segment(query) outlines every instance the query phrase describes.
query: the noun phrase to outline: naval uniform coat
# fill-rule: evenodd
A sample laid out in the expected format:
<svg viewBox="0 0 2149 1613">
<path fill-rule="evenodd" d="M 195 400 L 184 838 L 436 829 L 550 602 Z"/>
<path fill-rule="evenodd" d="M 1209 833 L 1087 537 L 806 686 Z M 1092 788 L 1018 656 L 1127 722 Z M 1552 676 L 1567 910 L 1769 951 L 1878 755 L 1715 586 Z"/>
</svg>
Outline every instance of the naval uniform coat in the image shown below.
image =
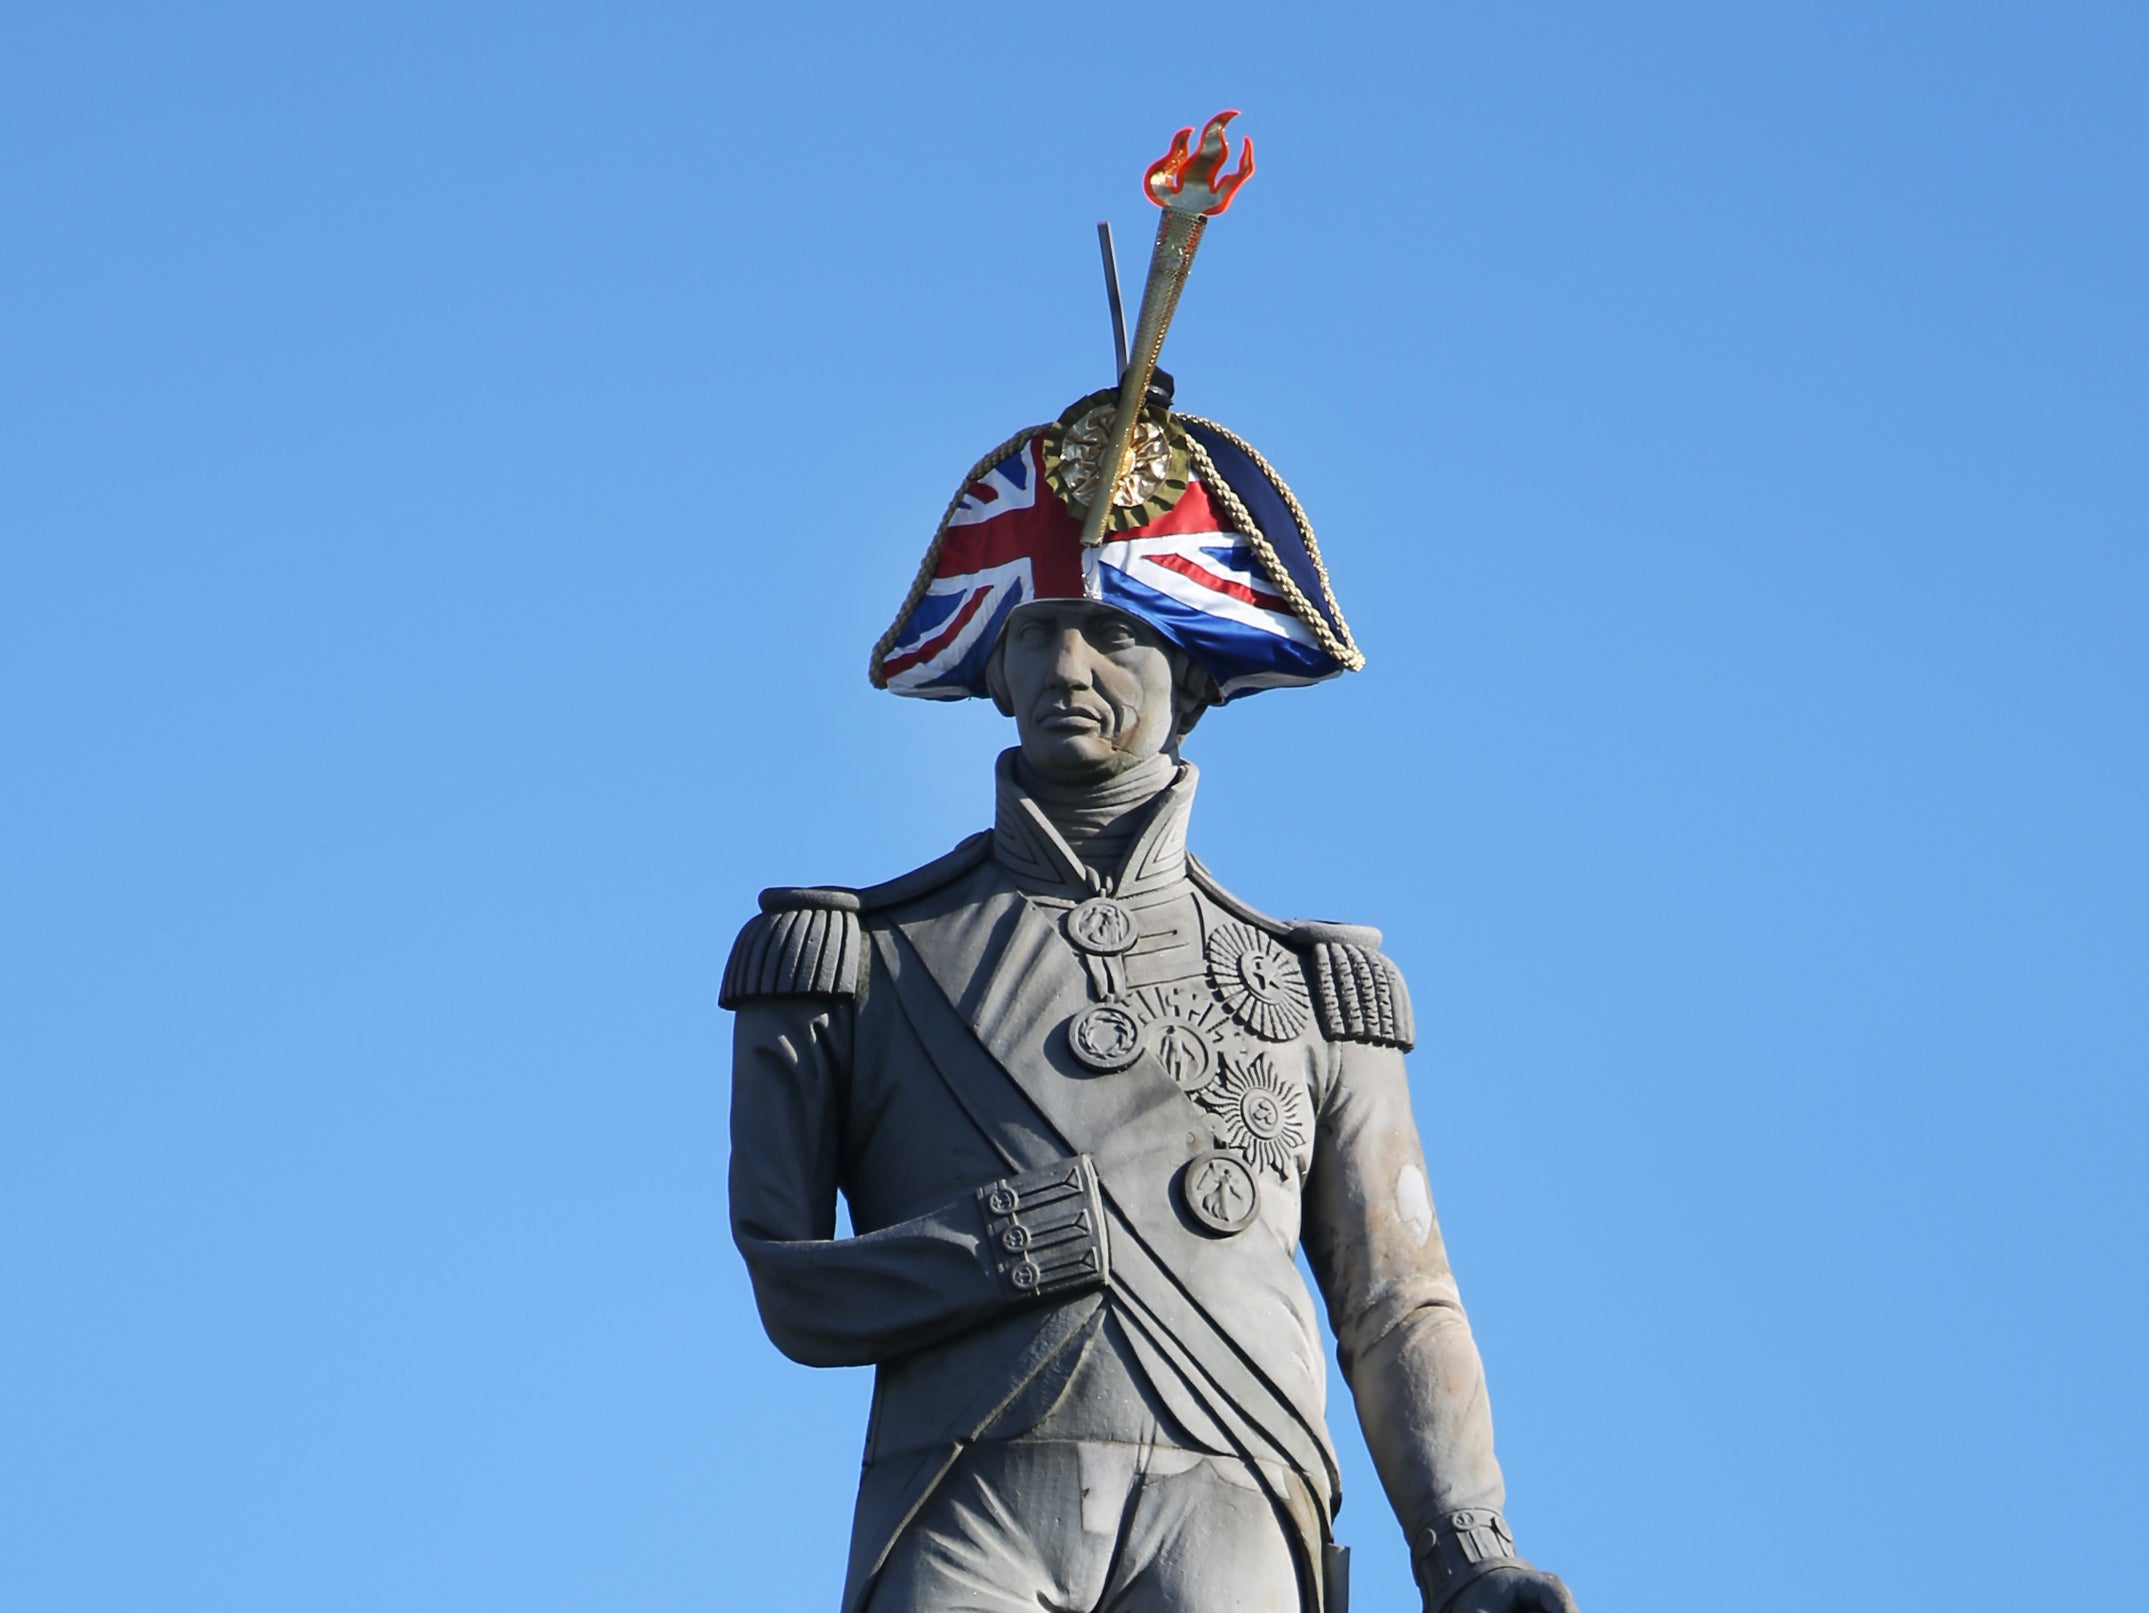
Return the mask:
<svg viewBox="0 0 2149 1613">
<path fill-rule="evenodd" d="M 1293 1258 L 1303 1240 L 1377 1469 L 1406 1532 L 1463 1508 L 1498 1509 L 1503 1497 L 1480 1363 L 1437 1230 L 1403 1070 L 1411 1017 L 1402 981 L 1367 928 L 1273 921 L 1238 902 L 1184 848 L 1197 770 L 1184 763 L 1109 883 L 1088 871 L 1014 779 L 1011 753 L 1001 759 L 997 824 L 916 873 L 868 890 L 772 890 L 733 950 L 722 1000 L 736 1011 L 730 1180 L 731 1220 L 769 1337 L 804 1364 L 877 1368 L 842 1610 L 857 1613 L 902 1531 L 971 1441 L 1023 1436 L 1107 1335 L 1113 1362 L 1169 1413 L 1170 1437 L 1297 1482 L 1263 1480 L 1300 1561 L 1303 1606 L 1319 1609 L 1322 1553 L 1341 1493 L 1324 1420 L 1325 1381 L 1316 1315 Z M 1040 1184 L 1053 1184 L 1052 1232 L 1017 1225 Z M 848 1201 L 854 1236 L 834 1237 L 837 1193 Z"/>
</svg>

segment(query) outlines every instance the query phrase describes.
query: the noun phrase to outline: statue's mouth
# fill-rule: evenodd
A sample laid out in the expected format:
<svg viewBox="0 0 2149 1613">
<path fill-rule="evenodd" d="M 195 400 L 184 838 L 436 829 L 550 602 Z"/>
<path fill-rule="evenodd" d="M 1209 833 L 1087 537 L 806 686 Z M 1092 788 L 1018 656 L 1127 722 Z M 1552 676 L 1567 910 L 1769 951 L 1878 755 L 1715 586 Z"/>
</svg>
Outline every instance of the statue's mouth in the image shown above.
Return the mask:
<svg viewBox="0 0 2149 1613">
<path fill-rule="evenodd" d="M 1080 708 L 1062 707 L 1045 712 L 1039 725 L 1049 732 L 1065 734 L 1085 734 L 1102 733 L 1106 725 L 1105 720 L 1100 714 Z"/>
</svg>

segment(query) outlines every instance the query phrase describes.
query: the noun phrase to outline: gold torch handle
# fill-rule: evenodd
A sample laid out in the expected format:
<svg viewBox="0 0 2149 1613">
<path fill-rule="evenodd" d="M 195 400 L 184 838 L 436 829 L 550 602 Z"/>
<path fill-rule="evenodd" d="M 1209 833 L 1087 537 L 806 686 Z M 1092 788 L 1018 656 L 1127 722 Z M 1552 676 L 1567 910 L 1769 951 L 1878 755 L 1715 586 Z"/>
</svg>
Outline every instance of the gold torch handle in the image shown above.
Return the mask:
<svg viewBox="0 0 2149 1613">
<path fill-rule="evenodd" d="M 1123 474 L 1164 339 L 1207 222 L 1206 215 L 1166 208 L 1161 219 L 1145 284 L 1129 365 L 1121 378 L 1112 427 L 1080 538 L 1086 548 L 1104 542 L 1115 494 Z"/>
</svg>

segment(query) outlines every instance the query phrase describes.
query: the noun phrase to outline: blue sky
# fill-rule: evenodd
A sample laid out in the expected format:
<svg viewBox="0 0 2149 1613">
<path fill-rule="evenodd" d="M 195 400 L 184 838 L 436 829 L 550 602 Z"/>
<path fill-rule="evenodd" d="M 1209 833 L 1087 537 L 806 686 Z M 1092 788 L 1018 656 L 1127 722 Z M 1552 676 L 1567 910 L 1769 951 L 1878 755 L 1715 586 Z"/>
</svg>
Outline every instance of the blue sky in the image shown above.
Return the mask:
<svg viewBox="0 0 2149 1613">
<path fill-rule="evenodd" d="M 2110 1603 L 2143 1508 L 2143 1079 L 2149 1075 L 2149 643 L 2147 13 L 2121 5 L 1061 7 L 15 7 L 0 29 L 0 691 L 10 762 L 0 808 L 0 1603 L 37 1612 L 833 1607 L 868 1381 L 790 1366 L 761 1337 L 723 1215 L 729 1021 L 713 1001 L 724 952 L 762 884 L 873 881 L 929 858 L 984 821 L 1000 718 L 874 694 L 863 671 L 954 483 L 983 449 L 1110 379 L 1092 226 L 1110 217 L 1134 279 L 1153 224 L 1137 180 L 1174 128 L 1237 105 L 1261 169 L 1205 243 L 1165 355 L 1182 402 L 1253 439 L 1304 499 L 1370 666 L 1353 679 L 1240 703 L 1202 725 L 1196 850 L 1258 906 L 1382 925 L 1418 1001 L 1417 1101 L 1442 1215 L 1488 1364 L 1518 1537 L 1596 1612 Z M 1361 1608 L 1413 1606 L 1402 1549 L 1336 1390 Z"/>
</svg>

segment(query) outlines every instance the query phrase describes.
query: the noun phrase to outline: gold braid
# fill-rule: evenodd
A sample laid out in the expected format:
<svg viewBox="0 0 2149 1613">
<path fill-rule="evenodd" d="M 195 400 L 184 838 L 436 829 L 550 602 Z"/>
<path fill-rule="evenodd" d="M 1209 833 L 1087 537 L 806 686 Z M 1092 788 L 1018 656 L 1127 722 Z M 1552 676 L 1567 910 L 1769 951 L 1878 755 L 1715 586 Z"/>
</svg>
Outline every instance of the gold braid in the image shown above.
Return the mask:
<svg viewBox="0 0 2149 1613">
<path fill-rule="evenodd" d="M 1041 425 L 1022 429 L 977 462 L 968 473 L 944 512 L 916 578 L 890 629 L 876 642 L 869 661 L 869 680 L 875 689 L 888 687 L 882 664 L 904 625 L 931 586 L 945 535 L 952 519 L 973 485 L 984 475 L 1047 428 Z"/>
<path fill-rule="evenodd" d="M 1310 522 L 1290 489 L 1259 452 L 1236 434 L 1207 418 L 1181 415 L 1185 423 L 1212 431 L 1246 455 L 1282 496 L 1302 536 L 1334 625 L 1306 598 L 1235 491 L 1218 471 L 1199 437 L 1189 432 L 1192 461 L 1202 481 L 1219 499 L 1239 533 L 1246 538 L 1266 572 L 1311 631 L 1323 649 L 1347 671 L 1361 670 L 1365 663 L 1340 612 Z"/>
</svg>

